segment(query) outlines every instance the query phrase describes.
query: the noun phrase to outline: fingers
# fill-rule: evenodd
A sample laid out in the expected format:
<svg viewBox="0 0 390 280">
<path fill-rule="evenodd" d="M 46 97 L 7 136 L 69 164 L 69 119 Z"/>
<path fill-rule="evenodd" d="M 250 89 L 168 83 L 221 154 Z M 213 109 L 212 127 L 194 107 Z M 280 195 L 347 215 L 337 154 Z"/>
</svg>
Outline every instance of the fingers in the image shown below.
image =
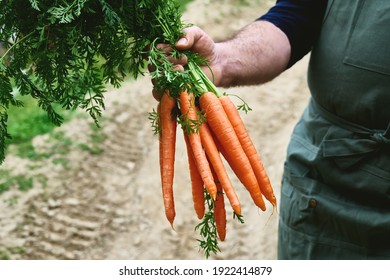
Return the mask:
<svg viewBox="0 0 390 280">
<path fill-rule="evenodd" d="M 184 67 L 187 63 L 187 57 L 184 55 L 180 55 L 182 56 L 178 58 L 171 55 L 170 54 L 172 53 L 172 49 L 170 45 L 161 43 L 156 45 L 157 48 L 167 55 L 167 59 L 173 64 L 173 70 L 182 71 L 184 71 Z M 153 97 L 158 101 L 160 101 L 162 95 L 165 89 L 161 88 L 160 88 L 156 85 L 157 83 L 156 79 L 152 79 L 153 88 L 152 93 Z M 149 72 L 153 72 L 156 71 L 156 67 L 152 64 L 148 64 L 148 68 Z"/>
<path fill-rule="evenodd" d="M 180 51 L 188 50 L 190 49 L 194 52 L 203 54 L 206 58 L 209 56 L 210 52 L 213 48 L 214 43 L 211 39 L 203 30 L 196 26 L 192 26 L 184 29 L 184 36 L 177 41 L 175 45 L 176 49 Z M 172 56 L 172 47 L 168 44 L 160 43 L 155 46 L 163 53 L 166 54 L 167 59 L 174 65 L 178 68 L 177 70 L 183 71 L 183 67 L 188 63 L 188 57 L 182 53 L 180 57 Z M 148 68 L 150 72 L 157 70 L 151 65 L 149 65 Z"/>
<path fill-rule="evenodd" d="M 159 43 L 156 47 L 165 54 L 167 55 L 167 58 L 172 64 L 177 65 L 175 64 L 186 65 L 187 63 L 187 57 L 183 54 L 179 57 L 172 56 L 172 51 L 173 51 L 170 45 L 168 44 Z"/>
<path fill-rule="evenodd" d="M 158 101 L 160 101 L 164 91 L 163 89 L 155 87 L 153 87 L 152 92 L 153 97 Z"/>
<path fill-rule="evenodd" d="M 190 49 L 193 53 L 201 54 L 206 59 L 212 58 L 215 45 L 213 40 L 205 31 L 200 28 L 196 26 L 192 26 L 184 29 L 183 31 L 185 35 L 176 42 L 175 46 L 177 49 L 182 51 Z"/>
<path fill-rule="evenodd" d="M 191 26 L 193 27 L 188 27 L 183 30 L 184 34 L 175 44 L 175 48 L 180 51 L 184 51 L 189 50 L 194 53 L 201 54 L 203 58 L 207 59 L 208 61 L 212 63 L 215 55 L 214 52 L 215 48 L 215 44 L 211 37 L 205 33 L 202 29 L 196 26 Z M 173 64 L 173 70 L 184 71 L 184 67 L 188 62 L 187 56 L 183 54 L 179 57 L 174 56 L 172 55 L 173 51 L 171 46 L 169 44 L 161 43 L 155 46 L 164 53 L 169 61 Z M 156 81 L 152 79 L 153 86 L 153 97 L 158 101 L 160 100 L 164 89 L 158 88 L 156 84 Z M 213 67 L 210 63 L 207 67 L 202 67 L 202 69 L 206 74 L 209 77 L 214 81 L 214 77 L 215 78 L 211 72 L 209 67 Z M 156 71 L 155 67 L 150 64 L 148 66 L 149 72 L 153 72 Z"/>
</svg>

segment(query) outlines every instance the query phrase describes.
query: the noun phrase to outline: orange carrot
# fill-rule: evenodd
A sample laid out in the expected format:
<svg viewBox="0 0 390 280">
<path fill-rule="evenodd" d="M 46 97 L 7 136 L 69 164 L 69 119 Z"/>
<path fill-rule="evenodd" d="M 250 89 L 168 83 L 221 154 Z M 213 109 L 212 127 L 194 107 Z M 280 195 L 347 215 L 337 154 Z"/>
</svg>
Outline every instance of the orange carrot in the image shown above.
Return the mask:
<svg viewBox="0 0 390 280">
<path fill-rule="evenodd" d="M 198 171 L 193 154 L 189 140 L 188 136 L 184 132 L 184 137 L 186 145 L 187 151 L 188 161 L 191 181 L 192 191 L 192 193 L 194 208 L 198 218 L 201 219 L 203 218 L 205 211 L 204 190 L 204 186 L 203 181 Z"/>
<path fill-rule="evenodd" d="M 189 140 L 193 153 L 197 168 L 202 178 L 204 185 L 211 197 L 215 200 L 217 193 L 217 189 L 211 171 L 210 166 L 207 160 L 206 155 L 203 149 L 199 133 L 195 130 L 188 133 Z M 186 124 L 191 126 L 198 121 L 198 115 L 196 111 L 195 103 L 195 99 L 193 93 L 188 93 L 185 91 L 180 92 L 179 101 L 180 109 L 182 116 L 183 120 Z M 187 134 L 187 129 L 183 128 L 186 132 Z"/>
<path fill-rule="evenodd" d="M 273 191 L 269 178 L 265 170 L 260 157 L 253 143 L 245 126 L 235 105 L 228 96 L 221 96 L 219 99 L 234 129 L 243 149 L 249 160 L 255 174 L 262 193 L 269 202 L 274 206 L 276 205 L 276 198 Z"/>
<path fill-rule="evenodd" d="M 201 95 L 199 99 L 201 109 L 205 111 L 207 122 L 214 134 L 229 156 L 227 159 L 230 165 L 234 165 L 236 174 L 238 178 L 247 189 L 256 205 L 265 212 L 266 207 L 262 195 L 261 191 L 249 160 L 245 153 L 231 124 L 226 114 L 218 97 L 213 92 L 208 92 Z"/>
<path fill-rule="evenodd" d="M 233 209 L 236 214 L 241 215 L 241 206 L 237 195 L 234 189 L 230 179 L 226 170 L 223 163 L 213 137 L 207 123 L 202 123 L 200 127 L 200 134 L 202 143 L 206 152 L 207 157 L 212 166 L 212 170 L 214 170 L 218 180 L 222 186 L 224 191 L 228 198 Z"/>
<path fill-rule="evenodd" d="M 160 171 L 162 187 L 163 200 L 166 217 L 172 226 L 175 216 L 175 212 L 173 192 L 174 163 L 175 155 L 176 129 L 177 125 L 176 116 L 172 115 L 176 107 L 176 101 L 170 96 L 167 90 L 162 97 L 158 108 L 160 132 L 159 143 L 159 149 Z"/>
<path fill-rule="evenodd" d="M 223 190 L 222 186 L 214 169 L 211 167 L 217 188 L 217 199 L 215 200 L 214 207 L 214 215 L 217 232 L 219 237 L 221 241 L 224 241 L 226 236 L 226 226 L 227 222 L 226 215 L 226 211 L 224 201 L 224 197 Z"/>
</svg>

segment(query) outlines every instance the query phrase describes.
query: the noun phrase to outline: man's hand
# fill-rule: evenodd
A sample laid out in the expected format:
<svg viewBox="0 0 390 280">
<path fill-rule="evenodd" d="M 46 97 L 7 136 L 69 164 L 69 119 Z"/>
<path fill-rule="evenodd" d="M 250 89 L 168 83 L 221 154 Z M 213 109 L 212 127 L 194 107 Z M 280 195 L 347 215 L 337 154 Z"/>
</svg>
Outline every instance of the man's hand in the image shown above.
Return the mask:
<svg viewBox="0 0 390 280">
<path fill-rule="evenodd" d="M 216 87 L 226 87 L 252 85 L 258 85 L 272 80 L 286 69 L 291 55 L 291 48 L 290 43 L 286 35 L 277 27 L 271 23 L 266 21 L 256 21 L 249 24 L 239 31 L 230 39 L 220 42 L 216 42 L 203 30 L 195 26 L 184 29 L 185 35 L 176 42 L 175 46 L 178 50 L 183 51 L 189 50 L 199 55 L 208 61 L 208 65 L 201 68 Z M 172 50 L 170 46 L 165 44 L 161 44 L 157 46 L 162 49 L 177 69 L 182 71 L 187 62 L 187 57 L 184 55 L 178 59 L 169 56 Z M 158 94 L 154 93 L 155 99 L 159 98 Z"/>
<path fill-rule="evenodd" d="M 193 26 L 183 30 L 185 34 L 175 45 L 178 50 L 182 51 L 189 50 L 194 53 L 199 54 L 200 56 L 208 61 L 208 65 L 201 67 L 210 80 L 217 86 L 219 86 L 220 76 L 221 71 L 220 66 L 218 62 L 216 48 L 216 44 L 212 38 L 204 31 L 197 26 Z M 181 66 L 184 64 L 177 63 Z M 184 58 L 184 62 L 186 62 L 186 58 Z"/>
<path fill-rule="evenodd" d="M 220 73 L 220 68 L 217 63 L 215 48 L 215 43 L 211 37 L 201 29 L 198 27 L 194 26 L 183 29 L 184 36 L 177 41 L 175 45 L 176 49 L 180 51 L 185 51 L 189 50 L 194 53 L 198 54 L 204 59 L 208 61 L 208 66 L 202 66 L 201 68 L 212 82 L 217 86 L 219 81 Z M 168 60 L 175 65 L 175 69 L 182 71 L 187 63 L 187 57 L 183 54 L 179 59 L 174 57 L 170 56 L 172 49 L 169 44 L 158 44 L 157 47 L 167 54 Z M 157 88 L 153 88 L 153 96 L 159 101 L 161 94 L 161 90 Z M 149 67 L 149 71 L 153 71 L 153 67 Z"/>
</svg>

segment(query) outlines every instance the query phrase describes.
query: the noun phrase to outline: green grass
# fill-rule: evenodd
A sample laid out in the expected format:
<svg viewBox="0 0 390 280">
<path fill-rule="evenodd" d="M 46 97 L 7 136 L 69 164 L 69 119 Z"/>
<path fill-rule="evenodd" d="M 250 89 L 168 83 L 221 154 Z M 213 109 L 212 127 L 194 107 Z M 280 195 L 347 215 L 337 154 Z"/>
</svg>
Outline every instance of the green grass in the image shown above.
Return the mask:
<svg viewBox="0 0 390 280">
<path fill-rule="evenodd" d="M 27 191 L 33 187 L 33 180 L 31 177 L 27 177 L 23 175 L 12 176 L 11 177 L 7 171 L 2 171 L 2 178 L 5 178 L 5 180 L 1 182 L 0 183 L 0 194 L 9 190 L 11 187 L 16 186 L 21 191 Z"/>
<path fill-rule="evenodd" d="M 39 107 L 36 100 L 30 96 L 17 96 L 17 98 L 23 102 L 23 107 L 10 107 L 8 111 L 8 132 L 13 139 L 7 140 L 7 146 L 11 144 L 15 144 L 18 156 L 32 158 L 34 157 L 34 150 L 32 144 L 32 139 L 36 136 L 51 132 L 56 126 L 50 121 L 45 111 Z M 57 110 L 64 118 L 64 122 L 70 120 L 75 113 L 71 111 L 63 109 L 59 106 L 57 106 Z"/>
<path fill-rule="evenodd" d="M 55 126 L 48 118 L 47 113 L 42 109 L 38 106 L 36 100 L 29 96 L 16 97 L 24 103 L 23 107 L 11 107 L 8 111 L 9 116 L 8 131 L 12 137 L 10 143 L 14 144 L 18 144 L 23 143 L 30 140 L 35 136 L 46 133 L 52 130 Z"/>
</svg>

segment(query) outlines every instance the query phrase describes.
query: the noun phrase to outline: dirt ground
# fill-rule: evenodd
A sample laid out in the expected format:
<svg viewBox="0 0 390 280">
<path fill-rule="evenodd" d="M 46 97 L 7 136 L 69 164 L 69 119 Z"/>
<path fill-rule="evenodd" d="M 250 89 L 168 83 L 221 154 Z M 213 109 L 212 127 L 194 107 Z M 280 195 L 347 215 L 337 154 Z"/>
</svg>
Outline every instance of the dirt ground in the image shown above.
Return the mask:
<svg viewBox="0 0 390 280">
<path fill-rule="evenodd" d="M 152 85 L 147 75 L 135 81 L 126 82 L 120 89 L 109 89 L 106 96 L 106 108 L 100 132 L 92 128 L 90 118 L 78 117 L 57 129 L 54 139 L 53 134 L 36 137 L 33 143 L 37 152 L 51 151 L 51 157 L 33 161 L 10 154 L 1 168 L 16 176 L 21 174 L 33 178 L 34 187 L 22 193 L 15 188 L 0 195 L 0 254 L 2 258 L 23 259 L 203 259 L 196 240 L 200 236 L 193 230 L 198 221 L 192 206 L 189 176 L 184 141 L 178 136 L 176 158 L 175 187 L 176 218 L 173 231 L 164 215 L 161 194 L 158 159 L 158 142 L 152 131 L 147 114 L 157 106 L 151 94 Z M 307 57 L 271 82 L 261 86 L 232 88 L 225 91 L 241 96 L 254 109 L 242 117 L 257 148 L 279 199 L 280 183 L 285 152 L 292 128 L 307 102 L 308 92 L 306 81 Z M 227 206 L 228 217 L 227 236 L 225 241 L 220 243 L 221 252 L 210 259 L 276 259 L 278 213 L 268 204 L 268 209 L 265 213 L 255 208 L 246 190 L 232 174 L 232 179 L 243 207 L 244 225 L 232 219 L 232 213 Z M 256 1 L 222 0 L 218 1 L 194 0 L 183 17 L 186 21 L 201 26 L 216 39 L 224 38 L 265 12 L 274 1 L 260 0 Z M 92 145 L 90 139 L 96 139 L 96 133 L 102 137 Z M 71 139 L 71 143 L 64 144 L 66 139 Z"/>
</svg>

